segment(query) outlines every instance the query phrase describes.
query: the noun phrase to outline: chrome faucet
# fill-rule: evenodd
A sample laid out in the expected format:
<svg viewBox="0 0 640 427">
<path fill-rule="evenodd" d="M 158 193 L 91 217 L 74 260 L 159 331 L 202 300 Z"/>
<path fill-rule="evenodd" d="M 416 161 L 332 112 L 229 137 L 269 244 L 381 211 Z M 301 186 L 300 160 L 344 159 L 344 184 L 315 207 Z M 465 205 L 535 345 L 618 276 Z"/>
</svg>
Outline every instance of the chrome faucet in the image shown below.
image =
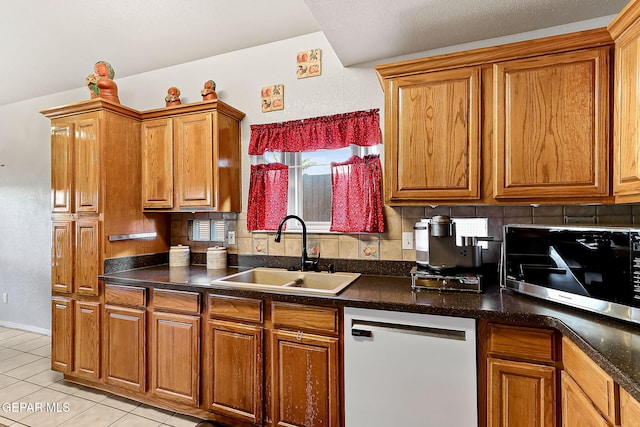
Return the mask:
<svg viewBox="0 0 640 427">
<path fill-rule="evenodd" d="M 299 221 L 302 226 L 302 244 L 301 267 L 301 271 L 315 271 L 318 269 L 318 265 L 320 258 L 319 253 L 316 259 L 309 259 L 307 252 L 307 234 L 306 225 L 302 218 L 298 216 L 294 215 L 286 215 L 281 221 L 278 227 L 277 232 L 274 239 L 276 243 L 279 243 L 281 239 L 282 229 L 286 221 L 290 219 L 295 219 Z"/>
</svg>

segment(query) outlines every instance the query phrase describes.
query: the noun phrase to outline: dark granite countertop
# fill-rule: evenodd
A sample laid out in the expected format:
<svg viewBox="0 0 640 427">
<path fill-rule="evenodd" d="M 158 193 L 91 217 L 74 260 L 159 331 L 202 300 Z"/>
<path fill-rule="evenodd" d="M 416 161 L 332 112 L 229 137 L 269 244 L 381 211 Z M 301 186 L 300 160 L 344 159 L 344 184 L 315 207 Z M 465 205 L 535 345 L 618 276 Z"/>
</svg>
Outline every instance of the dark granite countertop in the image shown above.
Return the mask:
<svg viewBox="0 0 640 427">
<path fill-rule="evenodd" d="M 636 365 L 636 360 L 640 360 L 640 326 L 616 320 L 527 296 L 517 294 L 510 290 L 501 289 L 495 284 L 485 284 L 483 294 L 456 292 L 412 291 L 410 277 L 363 275 L 344 291 L 336 296 L 291 294 L 231 288 L 211 285 L 211 281 L 237 272 L 239 268 L 230 268 L 222 270 L 207 270 L 205 266 L 173 267 L 163 265 L 107 274 L 99 277 L 109 283 L 186 290 L 210 290 L 220 294 L 243 296 L 255 298 L 269 298 L 285 301 L 314 304 L 324 304 L 464 317 L 521 323 L 555 328 L 574 342 L 636 399 L 640 401 L 640 365 Z"/>
</svg>

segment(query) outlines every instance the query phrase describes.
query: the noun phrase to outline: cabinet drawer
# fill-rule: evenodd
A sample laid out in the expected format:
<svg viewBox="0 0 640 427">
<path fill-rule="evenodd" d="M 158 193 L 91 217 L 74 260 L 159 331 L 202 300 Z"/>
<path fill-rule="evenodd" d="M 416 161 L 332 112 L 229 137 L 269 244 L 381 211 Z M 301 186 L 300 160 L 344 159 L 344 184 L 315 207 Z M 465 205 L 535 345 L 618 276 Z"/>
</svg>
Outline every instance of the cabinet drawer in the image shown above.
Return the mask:
<svg viewBox="0 0 640 427">
<path fill-rule="evenodd" d="M 161 289 L 153 289 L 153 306 L 155 310 L 171 311 L 194 314 L 200 314 L 200 294 L 195 292 L 178 291 Z"/>
<path fill-rule="evenodd" d="M 607 373 L 603 370 L 571 341 L 564 336 L 562 340 L 563 360 L 564 370 L 572 377 L 602 414 L 611 422 L 615 424 L 616 412 L 616 401 L 618 393 L 617 385 Z"/>
<path fill-rule="evenodd" d="M 338 333 L 338 308 L 312 306 L 288 303 L 272 302 L 272 320 L 275 327 L 294 328 L 292 329 L 314 331 L 324 333 Z"/>
<path fill-rule="evenodd" d="M 105 304 L 123 306 L 140 307 L 142 308 L 146 306 L 146 288 L 122 286 L 110 284 L 106 284 L 105 289 Z"/>
<path fill-rule="evenodd" d="M 209 295 L 209 314 L 212 319 L 217 317 L 236 320 L 260 323 L 263 321 L 262 312 L 262 300 L 228 296 L 217 296 Z"/>
<path fill-rule="evenodd" d="M 553 330 L 546 329 L 514 326 L 490 323 L 488 326 L 488 338 L 487 349 L 490 354 L 506 357 L 521 358 L 530 361 L 537 361 L 547 363 L 553 363 L 556 358 L 555 334 Z"/>
</svg>

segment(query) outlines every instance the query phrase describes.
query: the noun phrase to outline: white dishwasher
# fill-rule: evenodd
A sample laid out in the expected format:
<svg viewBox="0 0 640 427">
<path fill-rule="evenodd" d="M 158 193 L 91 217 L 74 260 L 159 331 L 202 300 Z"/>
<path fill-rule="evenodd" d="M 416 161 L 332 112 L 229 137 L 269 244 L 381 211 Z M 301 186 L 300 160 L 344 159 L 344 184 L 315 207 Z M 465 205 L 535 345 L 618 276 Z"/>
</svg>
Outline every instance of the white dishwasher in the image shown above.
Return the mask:
<svg viewBox="0 0 640 427">
<path fill-rule="evenodd" d="M 344 313 L 345 338 L 344 351 L 345 427 L 401 426 L 406 427 L 474 427 L 478 426 L 477 394 L 476 321 L 473 319 L 346 307 Z"/>
</svg>

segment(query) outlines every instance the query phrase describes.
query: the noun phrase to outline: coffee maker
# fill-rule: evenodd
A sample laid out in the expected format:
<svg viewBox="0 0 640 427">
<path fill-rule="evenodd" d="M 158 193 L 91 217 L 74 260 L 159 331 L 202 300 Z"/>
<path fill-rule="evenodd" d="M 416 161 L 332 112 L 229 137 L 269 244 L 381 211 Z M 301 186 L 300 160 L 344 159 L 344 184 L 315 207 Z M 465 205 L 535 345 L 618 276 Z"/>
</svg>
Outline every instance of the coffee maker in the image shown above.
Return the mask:
<svg viewBox="0 0 640 427">
<path fill-rule="evenodd" d="M 480 286 L 481 277 L 479 270 L 482 264 L 482 248 L 479 244 L 480 241 L 493 239 L 486 237 L 462 236 L 462 245 L 457 245 L 456 224 L 449 216 L 438 215 L 428 219 L 423 219 L 414 225 L 416 248 L 416 260 L 417 266 L 412 269 L 412 288 L 417 289 L 427 288 L 434 289 L 447 289 L 481 291 Z"/>
</svg>

